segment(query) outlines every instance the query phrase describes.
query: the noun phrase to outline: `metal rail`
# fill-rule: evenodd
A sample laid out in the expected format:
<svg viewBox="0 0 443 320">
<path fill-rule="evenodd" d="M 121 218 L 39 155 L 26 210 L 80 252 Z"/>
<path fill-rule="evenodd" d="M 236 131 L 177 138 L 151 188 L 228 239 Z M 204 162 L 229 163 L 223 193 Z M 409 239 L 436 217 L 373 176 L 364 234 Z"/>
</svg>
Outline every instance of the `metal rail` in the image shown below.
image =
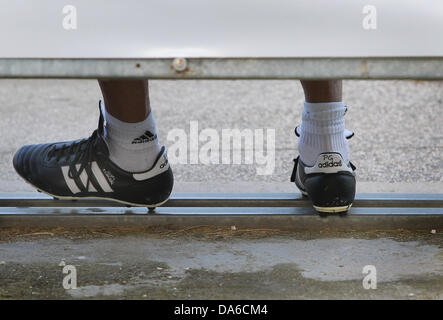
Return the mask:
<svg viewBox="0 0 443 320">
<path fill-rule="evenodd" d="M 296 193 L 268 194 L 175 194 L 163 206 L 149 212 L 144 206 L 127 208 L 116 202 L 97 200 L 55 200 L 51 197 L 34 193 L 18 194 L 7 194 L 0 194 L 0 228 L 19 227 L 114 228 L 126 227 L 131 228 L 156 227 L 166 227 L 174 229 L 206 225 L 216 227 L 259 228 L 299 231 L 304 230 L 316 231 L 323 230 L 388 230 L 401 229 L 422 230 L 443 229 L 443 194 L 359 194 L 348 214 L 318 215 L 312 208 L 308 200 Z"/>
<path fill-rule="evenodd" d="M 216 227 L 230 227 L 235 226 L 234 230 L 261 228 L 266 230 L 273 229 L 293 231 L 349 231 L 358 230 L 362 231 L 407 229 L 408 230 L 436 230 L 440 233 L 443 228 L 443 214 L 441 208 L 354 208 L 346 215 L 326 215 L 322 216 L 315 214 L 311 208 L 172 208 L 162 207 L 156 209 L 155 213 L 149 214 L 142 208 L 25 208 L 21 209 L 11 208 L 0 208 L 0 230 L 6 228 L 33 228 L 70 228 L 77 229 L 100 228 L 150 228 L 164 227 L 170 229 L 178 229 L 207 226 Z"/>
<path fill-rule="evenodd" d="M 274 207 L 301 208 L 311 207 L 310 201 L 303 197 L 298 193 L 287 193 L 231 194 L 201 194 L 179 193 L 174 195 L 161 207 L 249 207 L 253 208 Z M 443 208 L 443 195 L 439 194 L 358 194 L 352 206 L 355 208 Z M 29 207 L 123 207 L 125 206 L 117 202 L 102 200 L 55 200 L 51 197 L 34 193 L 18 194 L 9 194 L 0 194 L 0 207 L 14 207 L 18 208 Z"/>
<path fill-rule="evenodd" d="M 382 58 L 378 57 L 320 58 L 194 58 L 177 60 L 165 58 L 151 59 L 134 59 L 130 58 L 118 59 L 66 59 L 0 58 L 0 78 L 138 78 L 161 79 L 400 79 L 433 80 L 443 79 L 443 57 L 390 57 Z"/>
</svg>

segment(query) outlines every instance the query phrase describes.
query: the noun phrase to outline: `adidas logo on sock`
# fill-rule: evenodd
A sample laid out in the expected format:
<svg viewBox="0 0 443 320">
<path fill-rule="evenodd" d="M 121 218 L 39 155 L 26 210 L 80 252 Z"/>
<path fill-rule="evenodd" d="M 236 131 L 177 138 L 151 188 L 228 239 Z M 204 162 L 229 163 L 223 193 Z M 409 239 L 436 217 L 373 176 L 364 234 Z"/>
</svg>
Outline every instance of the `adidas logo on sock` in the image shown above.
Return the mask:
<svg viewBox="0 0 443 320">
<path fill-rule="evenodd" d="M 151 131 L 146 131 L 143 135 L 139 137 L 134 139 L 132 142 L 132 144 L 137 144 L 150 142 L 156 139 L 157 137 L 157 135 L 150 132 Z"/>
</svg>

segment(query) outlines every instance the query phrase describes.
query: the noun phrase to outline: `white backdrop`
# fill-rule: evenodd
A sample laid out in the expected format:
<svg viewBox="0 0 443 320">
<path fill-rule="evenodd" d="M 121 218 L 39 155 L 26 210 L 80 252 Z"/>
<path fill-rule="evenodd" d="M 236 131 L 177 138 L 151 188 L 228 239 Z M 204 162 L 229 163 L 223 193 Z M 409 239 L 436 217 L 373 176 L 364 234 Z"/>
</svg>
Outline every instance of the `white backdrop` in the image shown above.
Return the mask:
<svg viewBox="0 0 443 320">
<path fill-rule="evenodd" d="M 155 0 L 148 1 L 128 0 L 0 0 L 0 58 L 16 57 L 21 58 L 126 58 L 191 57 L 354 57 L 385 56 L 443 56 L 443 1 L 439 0 L 270 0 Z M 63 21 L 67 15 L 62 12 L 65 5 L 73 5 L 76 10 L 76 29 L 64 30 Z M 367 5 L 372 5 L 376 10 L 376 29 L 364 29 L 363 24 L 366 15 L 362 9 Z"/>
</svg>

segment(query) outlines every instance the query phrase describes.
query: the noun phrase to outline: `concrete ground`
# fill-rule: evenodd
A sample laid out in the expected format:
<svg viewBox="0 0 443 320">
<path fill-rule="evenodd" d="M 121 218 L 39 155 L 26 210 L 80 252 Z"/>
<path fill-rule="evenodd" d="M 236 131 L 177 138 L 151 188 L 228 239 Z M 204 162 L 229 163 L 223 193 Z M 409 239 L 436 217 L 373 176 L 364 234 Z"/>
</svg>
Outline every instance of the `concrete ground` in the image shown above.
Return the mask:
<svg viewBox="0 0 443 320">
<path fill-rule="evenodd" d="M 172 230 L 151 228 L 147 230 L 93 229 L 71 230 L 61 228 L 51 229 L 0 229 L 0 299 L 69 299 L 73 298 L 150 299 L 318 299 L 443 299 L 443 239 L 441 230 L 396 231 L 338 232 L 302 232 L 292 233 L 269 229 L 251 230 L 202 226 L 190 229 Z M 297 154 L 293 129 L 300 121 L 303 99 L 301 87 L 296 81 L 151 81 L 151 101 L 161 140 L 167 147 L 174 143 L 166 138 L 172 129 L 183 129 L 189 134 L 190 120 L 198 120 L 200 129 L 213 128 L 219 131 L 224 128 L 252 129 L 270 128 L 276 131 L 275 169 L 272 175 L 257 176 L 255 164 L 225 165 L 173 164 L 176 183 L 174 192 L 295 192 L 295 187 L 289 183 L 293 159 Z M 443 193 L 442 158 L 443 82 L 407 81 L 344 81 L 344 97 L 349 109 L 346 119 L 348 128 L 357 133 L 351 141 L 351 159 L 357 166 L 358 192 Z M 28 192 L 33 190 L 16 175 L 12 167 L 12 155 L 21 145 L 74 139 L 87 136 L 96 128 L 100 93 L 95 80 L 0 80 L 0 192 Z M 76 266 L 79 288 L 66 291 L 62 285 L 64 275 L 60 263 Z M 367 265 L 375 265 L 377 272 L 377 289 L 367 290 L 362 287 L 362 268 Z"/>
<path fill-rule="evenodd" d="M 93 230 L 71 231 L 60 228 L 48 230 L 9 230 L 0 234 L 0 299 L 223 299 L 443 299 L 443 240 L 442 233 L 394 231 L 390 232 L 304 233 L 286 233 L 276 230 L 236 230 L 208 227 L 200 227 L 192 229 L 172 230 Z M 363 269 L 367 264 L 376 267 L 377 289 L 365 289 L 363 285 Z M 63 265 L 75 266 L 77 282 L 77 289 L 63 289 L 63 279 L 68 274 L 63 274 Z"/>
</svg>

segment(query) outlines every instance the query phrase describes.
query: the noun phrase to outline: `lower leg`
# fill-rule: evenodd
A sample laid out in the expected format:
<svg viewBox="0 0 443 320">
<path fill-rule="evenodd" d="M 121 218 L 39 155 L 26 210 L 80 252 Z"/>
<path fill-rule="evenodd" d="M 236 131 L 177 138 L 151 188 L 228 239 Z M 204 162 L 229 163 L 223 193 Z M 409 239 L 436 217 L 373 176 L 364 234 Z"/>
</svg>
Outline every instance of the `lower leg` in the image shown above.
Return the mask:
<svg viewBox="0 0 443 320">
<path fill-rule="evenodd" d="M 104 138 L 108 146 L 111 160 L 122 169 L 131 172 L 138 172 L 145 171 L 151 168 L 157 158 L 161 148 L 158 141 L 156 128 L 153 116 L 150 107 L 148 84 L 148 80 L 99 80 L 99 84 L 105 101 L 105 110 L 102 110 L 106 121 L 104 133 Z"/>
<path fill-rule="evenodd" d="M 338 102 L 342 101 L 342 80 L 300 80 L 304 91 L 305 97 L 306 102 L 314 103 L 329 102 Z"/>
<path fill-rule="evenodd" d="M 103 96 L 106 109 L 109 114 L 122 121 L 131 123 L 143 121 L 147 118 L 150 112 L 150 105 L 148 85 L 148 80 L 104 80 L 100 79 L 99 83 Z"/>
<path fill-rule="evenodd" d="M 349 147 L 344 135 L 344 116 L 346 108 L 342 100 L 342 80 L 329 80 L 331 81 L 318 80 L 308 81 L 301 81 L 305 95 L 305 100 L 301 130 L 300 139 L 298 147 L 301 159 L 305 164 L 311 166 L 315 164 L 319 155 L 325 152 L 335 152 L 340 153 L 346 164 L 349 160 Z"/>
</svg>

